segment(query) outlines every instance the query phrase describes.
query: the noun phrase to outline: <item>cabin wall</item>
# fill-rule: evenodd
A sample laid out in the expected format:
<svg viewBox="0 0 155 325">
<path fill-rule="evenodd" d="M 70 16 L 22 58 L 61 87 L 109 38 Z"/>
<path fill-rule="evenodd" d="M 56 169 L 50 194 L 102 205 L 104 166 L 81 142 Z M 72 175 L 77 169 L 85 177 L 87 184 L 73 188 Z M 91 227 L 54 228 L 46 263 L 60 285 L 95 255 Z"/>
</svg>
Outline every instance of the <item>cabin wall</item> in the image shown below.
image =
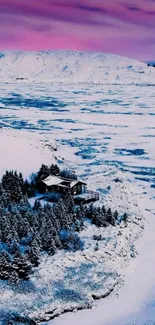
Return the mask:
<svg viewBox="0 0 155 325">
<path fill-rule="evenodd" d="M 69 189 L 64 187 L 62 187 L 58 185 L 59 186 L 55 186 L 55 191 L 60 193 L 64 194 L 68 193 Z"/>
<path fill-rule="evenodd" d="M 86 188 L 87 187 L 83 184 L 79 183 L 77 184 L 73 187 L 71 191 L 72 195 L 80 194 L 85 192 Z"/>
</svg>

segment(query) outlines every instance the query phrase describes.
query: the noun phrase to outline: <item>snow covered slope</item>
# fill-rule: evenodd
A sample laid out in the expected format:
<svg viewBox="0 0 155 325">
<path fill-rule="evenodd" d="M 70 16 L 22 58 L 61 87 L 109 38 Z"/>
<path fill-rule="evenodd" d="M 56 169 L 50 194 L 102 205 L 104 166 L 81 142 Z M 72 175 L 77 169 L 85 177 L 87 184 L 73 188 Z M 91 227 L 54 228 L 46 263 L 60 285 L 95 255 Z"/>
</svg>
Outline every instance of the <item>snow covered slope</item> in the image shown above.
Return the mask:
<svg viewBox="0 0 155 325">
<path fill-rule="evenodd" d="M 66 51 L 54 51 L 52 52 L 42 52 L 38 53 L 30 52 L 12 52 L 0 53 L 0 82 L 29 82 L 33 82 L 37 83 L 44 82 L 54 82 L 75 83 L 84 82 L 93 83 L 128 84 L 132 83 L 155 84 L 155 70 L 153 67 L 149 67 L 144 63 L 110 54 L 93 53 Z"/>
</svg>

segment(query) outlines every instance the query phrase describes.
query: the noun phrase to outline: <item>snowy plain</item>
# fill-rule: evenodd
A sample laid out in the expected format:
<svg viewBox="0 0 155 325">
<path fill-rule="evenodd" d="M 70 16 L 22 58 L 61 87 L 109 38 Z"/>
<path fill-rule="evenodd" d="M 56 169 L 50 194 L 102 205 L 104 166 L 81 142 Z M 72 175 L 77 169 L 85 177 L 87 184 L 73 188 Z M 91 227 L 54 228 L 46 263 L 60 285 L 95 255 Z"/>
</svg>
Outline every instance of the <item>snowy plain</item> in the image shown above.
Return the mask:
<svg viewBox="0 0 155 325">
<path fill-rule="evenodd" d="M 102 199 L 105 204 L 113 209 L 118 208 L 120 213 L 127 209 L 130 213 L 131 222 L 129 222 L 128 229 L 122 228 L 122 241 L 116 243 L 112 240 L 102 244 L 98 253 L 97 261 L 102 260 L 93 273 L 100 272 L 99 282 L 104 282 L 103 273 L 98 268 L 106 267 L 106 272 L 113 270 L 115 275 L 119 273 L 120 283 L 112 295 L 98 303 L 95 309 L 65 315 L 51 322 L 51 324 L 66 325 L 70 324 L 93 325 L 124 324 L 143 324 L 143 321 L 155 320 L 152 301 L 154 301 L 152 290 L 155 284 L 154 271 L 154 252 L 150 249 L 154 246 L 155 212 L 155 196 L 154 192 L 155 180 L 155 100 L 154 84 L 155 80 L 155 70 L 142 63 L 114 56 L 102 55 L 87 55 L 67 52 L 62 59 L 60 53 L 55 60 L 54 73 L 48 69 L 47 60 L 50 54 L 40 55 L 38 60 L 35 54 L 12 54 L 13 58 L 9 56 L 4 57 L 5 62 L 0 60 L 1 67 L 0 124 L 0 141 L 1 173 L 7 168 L 16 168 L 22 171 L 26 176 L 39 167 L 41 163 L 51 163 L 56 155 L 59 164 L 72 169 L 76 169 L 77 174 L 87 180 L 89 188 L 97 190 L 103 195 Z M 20 295 L 15 298 L 12 292 L 4 290 L 0 297 L 3 301 L 3 308 L 15 306 L 22 311 L 29 306 L 32 316 L 38 314 L 38 307 L 44 315 L 50 308 L 45 303 L 50 303 L 51 291 L 46 291 L 45 302 L 41 297 L 43 291 L 42 278 L 51 281 L 52 276 L 48 266 L 54 262 L 49 260 L 43 261 L 37 274 L 40 278 L 40 282 L 32 279 L 33 284 L 38 284 L 42 290 L 39 296 L 32 295 L 30 302 Z M 94 255 L 94 245 L 90 249 L 89 234 L 86 229 L 81 235 L 85 239 L 88 246 L 87 258 L 96 259 Z M 103 232 L 105 238 L 118 238 L 119 229 L 109 229 Z M 60 271 L 59 280 L 64 270 L 65 260 L 61 270 L 55 261 L 55 272 Z M 76 261 L 70 255 L 66 260 L 71 268 Z M 131 254 L 131 247 L 138 252 L 139 256 L 133 259 Z M 28 70 L 21 71 L 27 62 L 31 63 Z M 124 181 L 117 184 L 113 181 L 117 176 Z M 111 277 L 108 288 L 116 282 Z M 105 259 L 106 250 L 113 255 Z M 143 235 L 139 240 L 135 242 L 142 232 L 145 223 Z M 91 284 L 99 279 L 92 278 L 90 274 Z M 40 299 L 40 305 L 35 304 L 36 298 Z M 145 310 L 144 302 L 148 302 L 149 307 Z M 31 305 L 35 305 L 36 311 L 31 309 Z M 77 255 L 77 260 L 85 258 Z M 87 69 L 89 60 L 91 68 Z M 59 261 L 65 258 L 60 255 Z M 58 151 L 52 151 L 56 146 Z M 110 185 L 110 191 L 106 188 Z"/>
</svg>

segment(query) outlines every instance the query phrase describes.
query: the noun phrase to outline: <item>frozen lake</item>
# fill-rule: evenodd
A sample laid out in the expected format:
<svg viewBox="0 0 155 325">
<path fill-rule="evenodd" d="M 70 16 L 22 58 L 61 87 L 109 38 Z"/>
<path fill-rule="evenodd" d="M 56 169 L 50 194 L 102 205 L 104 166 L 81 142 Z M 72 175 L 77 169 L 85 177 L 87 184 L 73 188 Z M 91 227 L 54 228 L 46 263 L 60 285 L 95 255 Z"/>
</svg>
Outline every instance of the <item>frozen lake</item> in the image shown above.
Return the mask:
<svg viewBox="0 0 155 325">
<path fill-rule="evenodd" d="M 155 318 L 154 310 L 155 298 L 152 290 L 155 284 L 154 276 L 152 275 L 155 264 L 154 254 L 144 254 L 145 239 L 150 251 L 155 243 L 154 234 L 155 202 L 155 97 L 154 86 L 136 85 L 89 85 L 85 84 L 77 85 L 69 85 L 37 84 L 25 85 L 1 83 L 0 108 L 0 127 L 5 128 L 21 129 L 48 134 L 48 135 L 57 140 L 60 150 L 70 166 L 73 167 L 76 161 L 76 171 L 85 176 L 94 175 L 102 172 L 105 165 L 114 165 L 126 174 L 135 187 L 137 196 L 148 219 L 148 226 L 143 241 L 140 245 L 140 254 L 135 266 L 137 279 L 140 269 L 149 269 L 148 276 L 154 282 L 148 281 L 148 288 L 146 283 L 140 282 L 141 287 L 137 287 L 136 291 L 142 291 L 143 302 L 143 307 L 136 316 L 133 316 L 118 323 L 120 325 L 132 324 L 137 325 L 141 325 L 147 322 L 152 325 Z M 135 287 L 130 286 L 130 298 L 134 293 Z M 103 325 L 101 317 L 98 323 L 89 323 L 95 325 Z M 58 321 L 58 324 L 66 324 L 63 319 Z M 70 157 L 69 152 L 72 151 L 75 154 Z M 148 233 L 150 237 L 150 242 L 148 245 Z M 128 290 L 127 284 L 124 290 Z M 146 297 L 146 308 L 144 307 Z M 147 281 L 147 275 L 144 282 Z M 145 267 L 147 262 L 148 268 Z M 108 323 L 109 319 L 105 319 Z M 119 301 L 115 304 L 118 305 Z"/>
<path fill-rule="evenodd" d="M 130 172 L 136 180 L 141 180 L 153 186 L 155 178 L 155 153 L 154 149 L 155 133 L 155 99 L 154 86 L 128 85 L 79 85 L 74 86 L 64 85 L 22 85 L 1 84 L 0 107 L 0 126 L 5 127 L 50 133 L 59 143 L 63 147 L 63 151 L 69 147 L 74 150 L 77 162 L 84 163 L 85 169 L 88 173 L 96 165 L 101 166 L 106 163 L 115 165 L 122 170 Z"/>
</svg>

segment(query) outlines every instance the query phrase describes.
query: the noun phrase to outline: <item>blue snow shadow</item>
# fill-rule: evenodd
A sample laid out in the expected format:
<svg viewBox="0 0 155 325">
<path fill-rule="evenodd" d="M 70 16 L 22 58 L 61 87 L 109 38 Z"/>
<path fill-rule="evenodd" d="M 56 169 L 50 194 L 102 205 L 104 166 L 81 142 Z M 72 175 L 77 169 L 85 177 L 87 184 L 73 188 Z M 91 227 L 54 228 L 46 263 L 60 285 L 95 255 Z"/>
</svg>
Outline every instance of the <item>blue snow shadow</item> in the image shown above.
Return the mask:
<svg viewBox="0 0 155 325">
<path fill-rule="evenodd" d="M 68 112 L 68 109 L 62 109 L 64 108 L 68 105 L 67 104 L 55 98 L 51 97 L 30 98 L 27 98 L 19 94 L 14 93 L 12 96 L 4 98 L 0 98 L 0 103 L 8 107 L 13 106 L 25 108 L 35 108 L 52 111 L 64 111 Z"/>
<path fill-rule="evenodd" d="M 66 288 L 66 287 L 63 281 L 58 281 L 53 283 L 54 289 L 54 299 L 56 300 L 60 300 L 66 302 L 78 302 L 84 300 L 84 296 L 81 294 L 80 294 L 78 290 L 75 290 L 70 288 Z"/>
<path fill-rule="evenodd" d="M 81 150 L 75 153 L 75 155 L 79 156 L 83 159 L 92 159 L 96 158 L 96 154 L 100 152 L 96 149 L 92 147 L 86 147 Z"/>
<path fill-rule="evenodd" d="M 118 148 L 114 150 L 115 153 L 119 155 L 132 156 L 141 156 L 147 154 L 144 149 L 132 149 Z"/>
</svg>

